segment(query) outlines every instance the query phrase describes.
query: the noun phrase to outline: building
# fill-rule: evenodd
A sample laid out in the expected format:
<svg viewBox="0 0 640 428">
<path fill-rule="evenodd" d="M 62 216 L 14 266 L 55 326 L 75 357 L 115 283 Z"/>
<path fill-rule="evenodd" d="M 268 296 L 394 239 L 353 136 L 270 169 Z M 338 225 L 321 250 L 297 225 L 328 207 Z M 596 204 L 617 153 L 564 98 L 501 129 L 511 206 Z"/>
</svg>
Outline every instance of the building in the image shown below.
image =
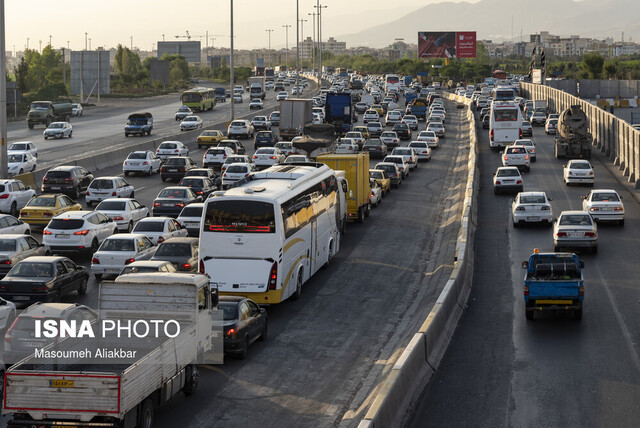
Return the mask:
<svg viewBox="0 0 640 428">
<path fill-rule="evenodd" d="M 322 41 L 322 50 L 325 52 L 330 52 L 336 55 L 341 55 L 347 53 L 346 42 L 340 42 L 336 40 L 331 36 L 327 41 Z M 306 60 L 311 59 L 314 47 L 314 43 L 312 37 L 307 37 L 300 45 L 300 51 L 301 59 Z M 296 51 L 295 46 L 292 50 L 294 56 Z"/>
<path fill-rule="evenodd" d="M 199 63 L 202 61 L 201 52 L 201 41 L 157 41 L 157 58 L 161 59 L 165 54 L 172 55 L 182 55 L 188 63 Z"/>
</svg>

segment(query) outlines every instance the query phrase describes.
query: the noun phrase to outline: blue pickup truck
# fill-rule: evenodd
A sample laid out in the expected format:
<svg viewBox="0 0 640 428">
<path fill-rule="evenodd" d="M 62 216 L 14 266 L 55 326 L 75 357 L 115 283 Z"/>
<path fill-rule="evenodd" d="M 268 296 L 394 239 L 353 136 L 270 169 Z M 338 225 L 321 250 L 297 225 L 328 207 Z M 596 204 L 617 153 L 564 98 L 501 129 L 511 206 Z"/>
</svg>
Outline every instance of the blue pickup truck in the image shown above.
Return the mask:
<svg viewBox="0 0 640 428">
<path fill-rule="evenodd" d="M 127 123 L 124 130 L 126 138 L 130 135 L 138 135 L 143 136 L 146 134 L 150 136 L 153 128 L 153 119 L 152 114 L 147 112 L 148 113 L 137 113 L 129 115 Z"/>
<path fill-rule="evenodd" d="M 427 116 L 427 111 L 429 103 L 426 99 L 422 98 L 417 98 L 411 101 L 410 106 L 411 114 L 415 115 L 418 120 L 426 120 Z"/>
<path fill-rule="evenodd" d="M 584 291 L 584 283 L 582 271 L 584 264 L 575 253 L 565 253 L 561 252 L 541 253 L 536 249 L 529 259 L 521 264 L 526 271 L 524 282 L 525 315 L 527 320 L 533 320 L 536 311 L 572 311 L 575 319 L 580 320 L 582 316 Z"/>
</svg>

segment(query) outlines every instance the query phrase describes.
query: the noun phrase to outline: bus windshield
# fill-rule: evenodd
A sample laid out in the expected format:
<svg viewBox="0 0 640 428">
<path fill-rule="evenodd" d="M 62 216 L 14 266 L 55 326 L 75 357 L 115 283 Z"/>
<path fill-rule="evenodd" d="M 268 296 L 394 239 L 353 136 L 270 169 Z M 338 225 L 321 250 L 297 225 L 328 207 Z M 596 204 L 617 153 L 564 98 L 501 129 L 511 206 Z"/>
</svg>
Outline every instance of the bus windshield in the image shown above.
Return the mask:
<svg viewBox="0 0 640 428">
<path fill-rule="evenodd" d="M 203 232 L 259 233 L 275 233 L 275 213 L 273 204 L 268 202 L 245 200 L 215 200 L 208 203 L 203 226 Z"/>
<path fill-rule="evenodd" d="M 518 118 L 518 111 L 514 108 L 509 108 L 505 109 L 494 109 L 494 119 L 496 122 L 507 121 L 516 121 Z"/>
</svg>

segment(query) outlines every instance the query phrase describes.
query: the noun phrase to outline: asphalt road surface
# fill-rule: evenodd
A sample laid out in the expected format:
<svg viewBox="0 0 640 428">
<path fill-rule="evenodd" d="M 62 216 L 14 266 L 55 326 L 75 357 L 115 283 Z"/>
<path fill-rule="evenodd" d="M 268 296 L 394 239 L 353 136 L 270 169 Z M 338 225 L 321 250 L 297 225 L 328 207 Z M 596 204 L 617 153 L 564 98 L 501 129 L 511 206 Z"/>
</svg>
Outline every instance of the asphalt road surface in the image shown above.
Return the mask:
<svg viewBox="0 0 640 428">
<path fill-rule="evenodd" d="M 594 152 L 595 188 L 615 189 L 622 195 L 625 206 L 625 226 L 599 224 L 599 254 L 583 254 L 585 286 L 583 321 L 574 321 L 570 315 L 536 314 L 535 321 L 526 321 L 524 314 L 522 262 L 537 248 L 543 251 L 553 251 L 552 227 L 512 227 L 510 210 L 513 196 L 493 194 L 491 176 L 500 162 L 500 155 L 488 149 L 488 130 L 480 130 L 480 158 L 481 182 L 474 285 L 468 303 L 451 343 L 437 372 L 421 395 L 418 406 L 407 426 L 416 427 L 637 427 L 640 423 L 640 328 L 640 266 L 636 256 L 640 233 L 640 206 L 637 192 L 629 187 L 617 170 Z M 553 157 L 553 136 L 545 136 L 543 128 L 535 127 L 534 136 L 538 160 L 524 176 L 524 191 L 543 190 L 553 199 L 551 203 L 555 218 L 564 210 L 581 209 L 582 197 L 590 188 L 576 186 L 566 187 L 562 181 L 562 161 Z"/>
<path fill-rule="evenodd" d="M 301 299 L 269 307 L 269 337 L 266 342 L 253 344 L 245 361 L 226 357 L 223 366 L 202 366 L 199 390 L 192 397 L 178 396 L 157 411 L 156 427 L 203 427 L 290 426 L 303 427 L 336 426 L 356 427 L 366 411 L 377 389 L 412 336 L 423 322 L 451 272 L 456 238 L 459 229 L 468 152 L 468 125 L 461 122 L 464 114 L 448 103 L 447 136 L 433 153 L 431 161 L 422 163 L 398 189 L 393 189 L 363 225 L 349 224 L 339 252 L 328 268 L 320 271 L 304 286 Z M 148 206 L 163 187 L 176 183 L 162 183 L 158 175 L 149 177 L 131 176 L 126 179 L 136 187 L 136 198 Z M 94 307 L 97 303 L 97 284 L 92 276 L 85 296 L 66 296 L 65 301 L 82 303 Z M 120 166 L 100 171 L 100 175 L 121 175 Z M 191 152 L 191 158 L 201 163 L 202 151 Z M 76 257 L 77 261 L 88 267 L 90 259 Z"/>
</svg>

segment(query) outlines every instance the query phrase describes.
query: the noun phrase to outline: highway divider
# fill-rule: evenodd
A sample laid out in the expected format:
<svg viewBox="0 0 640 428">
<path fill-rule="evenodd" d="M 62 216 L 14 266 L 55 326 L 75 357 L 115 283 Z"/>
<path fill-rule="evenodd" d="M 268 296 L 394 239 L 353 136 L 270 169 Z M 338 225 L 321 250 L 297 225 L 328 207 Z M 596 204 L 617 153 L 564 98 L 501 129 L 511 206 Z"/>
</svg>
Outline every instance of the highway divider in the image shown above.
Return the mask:
<svg viewBox="0 0 640 428">
<path fill-rule="evenodd" d="M 439 365 L 466 305 L 473 281 L 475 253 L 475 239 L 479 182 L 477 159 L 478 155 L 478 140 L 476 132 L 475 116 L 470 107 L 470 100 L 444 92 L 445 97 L 465 106 L 470 127 L 469 139 L 470 147 L 468 163 L 468 179 L 466 185 L 460 230 L 457 238 L 454 267 L 450 277 L 419 331 L 415 334 L 391 370 L 374 399 L 364 418 L 359 424 L 359 428 L 388 428 L 402 425 L 418 397 Z"/>
</svg>

